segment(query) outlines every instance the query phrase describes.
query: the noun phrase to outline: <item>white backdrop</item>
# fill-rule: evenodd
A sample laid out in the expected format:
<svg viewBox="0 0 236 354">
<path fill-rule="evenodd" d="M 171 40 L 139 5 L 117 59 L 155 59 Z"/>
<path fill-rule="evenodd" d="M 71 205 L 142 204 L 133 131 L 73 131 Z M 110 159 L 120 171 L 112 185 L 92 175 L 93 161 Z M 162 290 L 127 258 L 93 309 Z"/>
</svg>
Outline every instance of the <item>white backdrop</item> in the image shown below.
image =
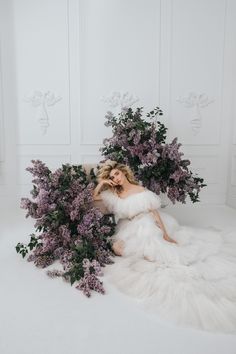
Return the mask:
<svg viewBox="0 0 236 354">
<path fill-rule="evenodd" d="M 41 159 L 54 169 L 64 162 L 74 163 L 95 162 L 100 160 L 99 148 L 104 137 L 108 137 L 111 131 L 104 126 L 104 117 L 107 107 L 100 99 L 114 91 L 128 91 L 139 96 L 139 104 L 150 110 L 159 104 L 164 112 L 163 121 L 168 128 L 168 139 L 178 136 L 186 155 L 192 162 L 192 169 L 204 177 L 208 186 L 200 195 L 204 203 L 228 203 L 236 207 L 236 126 L 234 122 L 236 111 L 235 81 L 236 45 L 236 2 L 232 0 L 44 0 L 0 0 L 1 25 L 0 34 L 0 196 L 14 197 L 28 194 L 31 178 L 25 171 L 31 159 Z"/>
</svg>

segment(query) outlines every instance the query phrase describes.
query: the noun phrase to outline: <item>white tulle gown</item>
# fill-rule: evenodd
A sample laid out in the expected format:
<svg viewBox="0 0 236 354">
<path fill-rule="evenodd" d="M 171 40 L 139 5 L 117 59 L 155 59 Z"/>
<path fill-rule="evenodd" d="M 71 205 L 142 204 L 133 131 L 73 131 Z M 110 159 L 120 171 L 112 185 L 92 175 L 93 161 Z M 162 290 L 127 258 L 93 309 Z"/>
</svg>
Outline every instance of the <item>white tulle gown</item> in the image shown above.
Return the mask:
<svg viewBox="0 0 236 354">
<path fill-rule="evenodd" d="M 180 226 L 174 218 L 163 212 L 159 211 L 161 217 L 170 237 L 176 240 L 177 244 L 168 242 L 163 239 L 163 232 L 157 225 L 153 216 L 149 211 L 160 208 L 160 198 L 148 189 L 122 199 L 108 190 L 102 192 L 101 196 L 108 209 L 115 214 L 117 225 L 116 233 L 113 237 L 114 241 L 120 240 L 124 241 L 123 257 L 115 257 L 115 263 L 106 267 L 105 274 L 112 283 L 123 292 L 139 299 L 141 304 L 148 310 L 176 323 L 210 331 L 236 333 L 236 235 L 226 234 L 208 229 L 202 229 Z"/>
</svg>

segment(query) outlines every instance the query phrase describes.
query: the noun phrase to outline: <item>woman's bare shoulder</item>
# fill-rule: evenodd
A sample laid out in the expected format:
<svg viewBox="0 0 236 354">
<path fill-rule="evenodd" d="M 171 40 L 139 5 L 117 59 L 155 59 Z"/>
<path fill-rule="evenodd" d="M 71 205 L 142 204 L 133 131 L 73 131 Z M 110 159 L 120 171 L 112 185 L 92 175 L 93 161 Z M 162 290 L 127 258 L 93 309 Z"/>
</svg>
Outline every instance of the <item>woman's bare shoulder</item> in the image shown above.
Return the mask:
<svg viewBox="0 0 236 354">
<path fill-rule="evenodd" d="M 119 197 L 124 198 L 129 196 L 132 195 L 138 194 L 146 190 L 145 188 L 139 185 L 133 185 L 128 192 L 127 194 L 127 192 L 125 193 L 123 192 L 119 194 Z"/>
<path fill-rule="evenodd" d="M 133 190 L 139 192 L 146 190 L 143 186 L 139 185 L 134 185 L 134 186 Z"/>
</svg>

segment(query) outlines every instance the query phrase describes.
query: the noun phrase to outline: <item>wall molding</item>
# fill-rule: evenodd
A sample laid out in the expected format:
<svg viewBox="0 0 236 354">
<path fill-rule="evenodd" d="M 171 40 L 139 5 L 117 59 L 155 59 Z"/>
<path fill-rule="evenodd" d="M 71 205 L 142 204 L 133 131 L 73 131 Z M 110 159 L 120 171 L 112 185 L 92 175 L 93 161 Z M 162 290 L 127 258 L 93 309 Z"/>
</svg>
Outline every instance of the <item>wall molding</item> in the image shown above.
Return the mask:
<svg viewBox="0 0 236 354">
<path fill-rule="evenodd" d="M 3 86 L 2 81 L 3 83 L 3 78 L 2 71 L 3 73 L 2 63 L 2 59 L 1 52 L 2 54 L 1 39 L 0 41 L 0 162 L 4 162 L 5 158 L 4 145 L 5 138 L 4 140 L 4 110 L 3 91 Z M 1 170 L 0 172 L 0 176 L 2 174 Z"/>
<path fill-rule="evenodd" d="M 164 119 L 166 115 L 169 128 L 169 134 L 172 134 L 171 130 L 174 130 L 173 121 L 174 112 L 173 109 L 173 104 L 175 100 L 180 101 L 183 99 L 178 92 L 174 93 L 173 83 L 174 77 L 173 66 L 174 60 L 173 56 L 174 44 L 174 29 L 175 11 L 174 7 L 175 3 L 173 0 L 161 0 L 161 47 L 160 64 L 161 68 L 160 83 L 160 106 L 164 113 Z M 216 98 L 204 97 L 206 106 L 207 106 L 214 102 L 220 107 L 217 110 L 218 119 L 217 140 L 207 143 L 205 136 L 202 142 L 196 140 L 196 137 L 200 136 L 201 128 L 204 116 L 202 111 L 203 105 L 200 108 L 195 105 L 196 113 L 196 117 L 190 118 L 190 125 L 193 136 L 193 145 L 213 145 L 217 146 L 221 142 L 220 133 L 223 122 L 223 93 L 224 63 L 224 58 L 226 17 L 227 1 L 225 0 L 221 6 L 224 10 L 221 17 L 222 23 L 222 30 L 221 34 L 222 40 L 219 45 L 222 47 L 222 63 L 219 62 L 220 67 L 219 72 L 219 92 L 221 92 L 219 98 L 216 102 Z M 194 94 L 195 94 L 203 101 L 202 95 L 207 95 L 196 88 Z M 182 144 L 185 145 L 192 145 L 192 143 L 187 141 Z M 172 96 L 177 93 L 177 98 Z M 191 94 L 188 88 L 185 90 Z M 184 91 L 184 86 L 180 91 Z"/>
<path fill-rule="evenodd" d="M 80 137 L 81 145 L 88 146 L 101 145 L 103 140 L 107 135 L 105 128 L 101 129 L 105 121 L 106 107 L 99 103 L 99 97 L 113 91 L 136 93 L 138 97 L 142 97 L 143 101 L 139 106 L 146 106 L 151 101 L 159 99 L 159 78 L 160 68 L 158 60 L 159 54 L 158 50 L 160 37 L 159 25 L 161 1 L 152 0 L 148 7 L 142 2 L 137 3 L 136 10 L 137 15 L 132 20 L 133 26 L 130 27 L 130 19 L 126 14 L 134 10 L 132 4 L 128 2 L 126 6 L 127 11 L 123 12 L 119 2 L 113 1 L 110 3 L 105 1 L 101 1 L 100 10 L 95 0 L 86 5 L 86 1 L 79 1 L 80 23 L 80 47 L 82 52 L 80 64 L 81 82 L 81 88 L 83 101 L 81 107 Z M 92 60 L 93 55 L 91 51 L 94 46 L 95 53 L 99 51 L 99 43 L 107 52 L 108 56 L 103 53 L 96 58 Z M 145 58 L 143 53 L 138 49 L 136 40 L 137 36 L 140 37 L 140 47 L 145 47 L 145 51 L 149 52 L 150 55 Z M 126 56 L 119 49 L 118 40 L 122 42 L 126 52 L 130 49 L 130 55 Z M 92 130 L 93 122 L 93 116 L 95 126 L 98 121 L 100 125 L 97 136 Z M 110 31 L 111 19 L 114 15 L 115 8 L 116 10 L 116 15 L 113 20 L 114 24 L 114 37 Z M 105 58 L 109 58 L 109 46 L 111 54 L 115 56 L 114 62 Z M 145 77 L 142 68 L 145 63 L 148 63 L 146 70 Z M 154 91 L 154 95 L 147 95 L 148 90 Z M 132 69 L 137 68 L 139 72 L 138 76 Z M 93 85 L 92 73 L 97 82 Z M 145 40 L 145 30 L 149 39 Z M 100 70 L 104 74 L 104 78 L 99 74 Z M 139 82 L 137 90 L 134 83 Z M 133 76 L 142 78 L 137 81 Z M 91 107 L 93 103 L 95 107 L 93 112 Z M 133 55 L 137 49 L 137 56 Z M 152 87 L 148 88 L 147 82 Z M 137 20 L 140 16 L 141 22 Z M 123 20 L 122 27 L 119 26 Z M 91 22 L 94 21 L 94 28 Z M 107 16 L 107 21 L 103 19 Z M 146 22 L 148 24 L 142 28 Z M 141 87 L 147 87 L 145 90 Z"/>
<path fill-rule="evenodd" d="M 32 21 L 32 28 L 36 31 L 37 45 L 35 45 L 33 38 L 25 32 L 27 27 L 24 22 L 24 15 L 18 10 L 20 6 L 17 2 L 14 5 L 16 13 L 15 20 L 17 59 L 18 57 L 17 68 L 19 70 L 18 81 L 18 94 L 21 98 L 18 103 L 19 137 L 17 144 L 18 146 L 49 145 L 71 145 L 71 96 L 70 79 L 71 73 L 70 66 L 71 54 L 70 56 L 69 9 L 70 5 L 80 0 L 60 0 L 56 10 L 54 7 L 54 2 L 50 1 L 37 8 L 29 6 L 29 25 Z M 23 48 L 31 46 L 27 60 L 24 56 Z M 50 17 L 55 21 L 55 26 L 48 31 L 47 29 L 50 25 Z M 49 58 L 42 54 L 48 50 L 49 52 Z M 46 13 L 45 23 L 42 21 Z M 26 0 L 25 7 L 28 4 L 29 0 Z M 33 22 L 38 23 L 38 29 Z M 59 91 L 59 95 L 55 94 Z"/>
</svg>

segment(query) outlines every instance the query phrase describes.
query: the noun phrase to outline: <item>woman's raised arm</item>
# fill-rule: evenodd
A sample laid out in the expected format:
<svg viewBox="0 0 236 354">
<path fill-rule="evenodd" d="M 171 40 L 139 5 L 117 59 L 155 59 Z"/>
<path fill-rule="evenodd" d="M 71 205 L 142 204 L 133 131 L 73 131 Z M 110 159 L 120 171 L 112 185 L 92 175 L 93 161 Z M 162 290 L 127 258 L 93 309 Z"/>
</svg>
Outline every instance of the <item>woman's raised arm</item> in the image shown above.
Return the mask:
<svg viewBox="0 0 236 354">
<path fill-rule="evenodd" d="M 114 182 L 108 179 L 105 179 L 101 180 L 95 188 L 93 194 L 93 198 L 95 201 L 102 200 L 101 195 L 100 197 L 100 193 L 104 185 L 107 185 L 112 187 L 116 184 Z"/>
</svg>

